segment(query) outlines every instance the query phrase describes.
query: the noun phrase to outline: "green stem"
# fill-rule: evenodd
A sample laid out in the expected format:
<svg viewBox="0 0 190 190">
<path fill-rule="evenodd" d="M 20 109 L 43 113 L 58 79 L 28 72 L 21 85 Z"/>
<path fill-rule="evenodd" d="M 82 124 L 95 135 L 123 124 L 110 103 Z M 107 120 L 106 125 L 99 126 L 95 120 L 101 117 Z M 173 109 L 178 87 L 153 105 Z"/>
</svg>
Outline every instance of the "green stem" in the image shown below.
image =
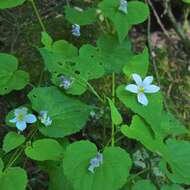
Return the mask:
<svg viewBox="0 0 190 190">
<path fill-rule="evenodd" d="M 112 100 L 114 104 L 115 102 L 115 74 L 113 71 L 112 76 Z M 115 126 L 112 120 L 112 135 L 111 133 L 112 138 L 111 145 L 114 146 L 115 142 Z"/>
<path fill-rule="evenodd" d="M 87 82 L 87 84 L 92 93 L 103 103 L 106 103 L 103 101 L 105 100 L 100 97 L 100 96 L 90 83 Z"/>
<path fill-rule="evenodd" d="M 7 165 L 5 169 L 6 169 L 12 166 L 15 162 L 22 154 L 25 148 L 26 148 L 26 144 L 19 149 L 17 149 L 11 158 Z M 37 127 L 35 127 L 31 132 L 31 134 L 30 132 L 25 142 L 30 141 L 33 137 L 37 130 Z"/>
<path fill-rule="evenodd" d="M 29 0 L 31 3 L 37 18 L 38 18 L 38 20 L 43 31 L 46 31 L 45 27 L 43 23 L 38 10 L 34 1 L 35 0 Z"/>
</svg>

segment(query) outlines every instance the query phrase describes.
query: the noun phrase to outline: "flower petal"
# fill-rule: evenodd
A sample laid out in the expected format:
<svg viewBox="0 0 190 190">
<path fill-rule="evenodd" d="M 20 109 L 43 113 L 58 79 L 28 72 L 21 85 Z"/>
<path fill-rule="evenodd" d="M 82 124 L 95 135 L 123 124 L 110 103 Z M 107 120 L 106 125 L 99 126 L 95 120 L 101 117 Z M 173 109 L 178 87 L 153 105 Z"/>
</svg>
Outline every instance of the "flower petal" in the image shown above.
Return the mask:
<svg viewBox="0 0 190 190">
<path fill-rule="evenodd" d="M 146 96 L 144 95 L 146 94 L 140 93 L 139 93 L 137 97 L 139 103 L 141 103 L 143 105 L 147 106 L 148 104 L 148 100 Z"/>
<path fill-rule="evenodd" d="M 149 85 L 145 87 L 144 92 L 147 93 L 155 93 L 159 91 L 160 89 L 161 88 L 155 85 Z"/>
<path fill-rule="evenodd" d="M 26 115 L 28 111 L 29 110 L 25 107 L 23 107 L 21 108 L 15 109 L 14 114 L 15 112 L 15 116 L 20 115 L 18 114 Z"/>
<path fill-rule="evenodd" d="M 25 121 L 21 121 L 23 122 L 17 122 L 16 125 L 17 129 L 21 131 L 24 131 L 25 130 L 27 126 Z"/>
<path fill-rule="evenodd" d="M 8 121 L 11 123 L 16 123 L 17 122 L 17 118 L 16 117 L 10 120 Z"/>
<path fill-rule="evenodd" d="M 37 119 L 36 116 L 32 114 L 27 114 L 25 118 L 26 123 L 31 123 L 29 124 L 34 123 L 38 120 Z"/>
<path fill-rule="evenodd" d="M 126 86 L 125 89 L 125 90 L 129 91 L 133 93 L 137 93 L 138 92 L 138 88 L 137 85 L 133 84 L 130 84 Z"/>
<path fill-rule="evenodd" d="M 140 75 L 136 74 L 132 74 L 132 77 L 134 81 L 135 81 L 138 86 L 141 86 L 142 84 L 142 80 Z"/>
<path fill-rule="evenodd" d="M 153 76 L 147 76 L 143 81 L 143 86 L 145 86 L 150 85 L 153 81 Z"/>
</svg>

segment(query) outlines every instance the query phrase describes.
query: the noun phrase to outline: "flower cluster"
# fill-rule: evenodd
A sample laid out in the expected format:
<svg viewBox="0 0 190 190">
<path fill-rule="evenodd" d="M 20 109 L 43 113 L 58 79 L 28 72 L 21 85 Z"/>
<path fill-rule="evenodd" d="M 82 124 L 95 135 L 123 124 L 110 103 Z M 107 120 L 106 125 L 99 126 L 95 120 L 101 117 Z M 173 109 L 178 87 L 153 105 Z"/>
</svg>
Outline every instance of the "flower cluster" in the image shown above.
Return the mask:
<svg viewBox="0 0 190 190">
<path fill-rule="evenodd" d="M 98 167 L 103 164 L 103 155 L 100 153 L 99 153 L 95 156 L 97 157 L 95 157 L 90 160 L 90 164 L 88 168 L 88 172 L 89 171 L 92 173 L 94 173 L 94 169 Z"/>
<path fill-rule="evenodd" d="M 14 114 L 15 117 L 14 118 L 9 120 L 10 123 L 14 123 L 16 124 L 16 128 L 20 131 L 24 131 L 26 129 L 27 125 L 28 124 L 32 124 L 36 122 L 37 121 L 37 117 L 33 114 L 28 113 L 28 109 L 26 107 L 22 107 L 22 108 L 15 109 Z M 50 126 L 52 124 L 52 120 L 51 119 L 48 115 L 48 112 L 46 111 L 41 111 L 40 114 L 39 119 L 43 125 L 44 124 L 46 126 Z"/>
</svg>

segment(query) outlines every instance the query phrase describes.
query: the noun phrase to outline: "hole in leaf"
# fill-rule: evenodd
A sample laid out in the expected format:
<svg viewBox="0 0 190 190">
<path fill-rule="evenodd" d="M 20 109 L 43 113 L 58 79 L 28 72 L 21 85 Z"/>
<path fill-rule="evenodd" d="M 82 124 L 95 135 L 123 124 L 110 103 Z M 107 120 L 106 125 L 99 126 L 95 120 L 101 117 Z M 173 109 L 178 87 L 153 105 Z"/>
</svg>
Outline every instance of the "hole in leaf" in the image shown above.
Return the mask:
<svg viewBox="0 0 190 190">
<path fill-rule="evenodd" d="M 75 73 L 76 74 L 80 75 L 80 71 L 76 70 Z"/>
<path fill-rule="evenodd" d="M 4 90 L 7 90 L 9 88 L 5 87 Z"/>
</svg>

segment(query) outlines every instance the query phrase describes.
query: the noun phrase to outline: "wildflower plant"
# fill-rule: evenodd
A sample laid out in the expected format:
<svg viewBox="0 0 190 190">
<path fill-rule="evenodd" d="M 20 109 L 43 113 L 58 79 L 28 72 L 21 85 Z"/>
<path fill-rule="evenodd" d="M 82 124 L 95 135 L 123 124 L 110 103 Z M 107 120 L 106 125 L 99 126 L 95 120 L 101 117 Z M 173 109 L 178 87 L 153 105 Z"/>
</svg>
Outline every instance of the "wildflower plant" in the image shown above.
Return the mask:
<svg viewBox="0 0 190 190">
<path fill-rule="evenodd" d="M 109 0 L 102 0 L 93 6 L 81 11 L 71 6 L 66 6 L 64 11 L 69 27 L 73 39 L 78 40 L 84 36 L 82 27 L 93 24 L 100 27 L 100 34 L 95 44 L 84 44 L 78 48 L 66 39 L 55 41 L 46 29 L 38 13 L 37 16 L 42 29 L 41 38 L 41 45 L 38 49 L 44 63 L 44 68 L 49 74 L 48 82 L 39 79 L 39 84 L 31 84 L 29 77 L 30 73 L 18 69 L 18 59 L 14 56 L 7 53 L 0 53 L 0 94 L 5 96 L 15 90 L 22 90 L 27 86 L 24 92 L 28 91 L 27 96 L 29 100 L 18 108 L 14 107 L 5 117 L 6 127 L 9 131 L 3 139 L 2 152 L 0 156 L 0 190 L 18 190 L 31 189 L 32 178 L 24 163 L 31 160 L 39 168 L 48 174 L 48 189 L 57 190 L 130 190 L 147 189 L 154 190 L 158 188 L 162 190 L 181 190 L 186 185 L 190 185 L 190 143 L 186 140 L 181 140 L 183 135 L 188 135 L 189 131 L 169 112 L 163 106 L 163 97 L 160 88 L 149 74 L 148 70 L 149 64 L 149 55 L 147 47 L 136 55 L 132 50 L 132 45 L 128 33 L 134 25 L 142 23 L 150 16 L 148 6 L 141 1 Z M 0 9 L 12 8 L 28 2 L 24 0 L 0 1 Z M 109 86 L 110 90 L 100 91 L 93 84 L 104 81 L 105 77 L 110 77 L 111 81 Z M 153 159 L 151 155 L 156 155 L 156 163 L 152 164 L 157 174 L 163 178 L 163 182 L 158 185 L 153 177 L 151 165 Z M 102 118 L 104 122 L 94 130 L 90 125 L 95 117 L 96 124 L 101 123 Z M 34 0 L 28 0 L 37 13 L 37 9 Z M 146 150 L 148 156 L 144 157 L 140 150 Z M 88 100 L 89 95 L 94 98 Z M 125 81 L 119 79 L 123 76 Z M 131 149 L 130 144 L 135 144 Z M 135 147 L 140 147 L 137 151 Z M 97 116 L 100 112 L 101 117 Z M 135 84 L 130 81 L 134 80 Z M 105 110 L 109 109 L 109 113 Z"/>
</svg>

